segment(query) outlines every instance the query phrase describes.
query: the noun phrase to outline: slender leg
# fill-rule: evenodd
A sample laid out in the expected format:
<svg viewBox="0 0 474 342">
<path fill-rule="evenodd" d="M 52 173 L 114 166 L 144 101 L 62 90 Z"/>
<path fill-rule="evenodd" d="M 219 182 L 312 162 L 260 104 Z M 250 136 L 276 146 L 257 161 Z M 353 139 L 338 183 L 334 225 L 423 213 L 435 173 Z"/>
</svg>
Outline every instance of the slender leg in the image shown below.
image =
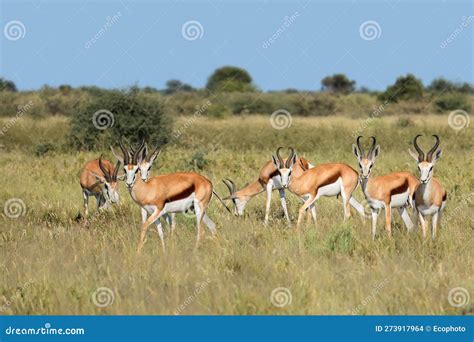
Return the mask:
<svg viewBox="0 0 474 342">
<path fill-rule="evenodd" d="M 418 212 L 416 208 L 417 207 L 413 207 L 413 227 L 412 232 L 415 232 L 418 228 Z"/>
<path fill-rule="evenodd" d="M 411 232 L 413 229 L 413 223 L 411 220 L 407 210 L 406 207 L 399 207 L 398 210 L 406 227 L 407 227 L 408 232 Z"/>
<path fill-rule="evenodd" d="M 432 239 L 434 240 L 436 237 L 437 228 L 439 217 L 439 211 L 437 211 L 432 217 Z"/>
<path fill-rule="evenodd" d="M 348 220 L 350 217 L 351 216 L 349 204 L 349 199 L 346 195 L 343 189 L 342 188 L 341 195 L 343 203 L 344 213 L 344 221 Z"/>
<path fill-rule="evenodd" d="M 313 221 L 315 225 L 316 228 L 317 226 L 317 222 L 316 209 L 315 205 L 312 205 L 310 208 L 312 219 L 313 217 Z"/>
<path fill-rule="evenodd" d="M 312 205 L 317 199 L 318 198 L 317 195 L 315 196 L 310 196 L 305 202 L 299 210 L 299 213 L 297 223 L 297 228 L 299 228 L 301 223 L 302 218 L 305 213 L 306 209 Z"/>
<path fill-rule="evenodd" d="M 207 214 L 204 214 L 203 217 L 203 221 L 206 226 L 207 226 L 213 236 L 214 235 L 217 233 L 215 226 L 215 223 L 211 220 Z"/>
<path fill-rule="evenodd" d="M 148 214 L 146 209 L 142 208 L 141 207 L 141 212 L 142 224 L 144 224 L 147 218 Z"/>
<path fill-rule="evenodd" d="M 157 219 L 155 222 L 157 228 L 158 234 L 160 238 L 161 243 L 163 252 L 165 252 L 165 248 L 164 237 L 162 225 L 160 219 Z"/>
<path fill-rule="evenodd" d="M 427 232 L 426 221 L 420 211 L 418 214 L 419 221 L 420 220 L 423 236 L 423 238 L 427 238 L 426 237 Z"/>
<path fill-rule="evenodd" d="M 264 223 L 266 225 L 268 222 L 269 215 L 271 203 L 272 192 L 273 186 L 272 182 L 268 182 L 266 186 L 266 193 L 267 197 L 266 202 L 266 207 Z"/>
<path fill-rule="evenodd" d="M 174 234 L 176 226 L 176 217 L 175 213 L 171 213 L 170 216 L 171 214 L 171 233 Z"/>
<path fill-rule="evenodd" d="M 351 196 L 349 199 L 349 203 L 364 219 L 369 217 L 367 215 L 365 212 L 365 209 L 355 198 Z"/>
<path fill-rule="evenodd" d="M 285 190 L 283 189 L 279 189 L 279 193 L 281 202 L 281 205 L 283 209 L 288 225 L 292 224 L 291 223 L 288 212 L 286 200 Z"/>
<path fill-rule="evenodd" d="M 393 236 L 392 235 L 391 228 L 391 218 L 392 214 L 391 211 L 391 207 L 390 203 L 385 203 L 385 227 L 387 231 L 389 237 Z"/>
<path fill-rule="evenodd" d="M 372 212 L 372 239 L 375 240 L 377 225 L 377 221 L 379 213 L 379 209 L 372 209 L 371 214 Z"/>
<path fill-rule="evenodd" d="M 161 209 L 157 208 L 147 219 L 142 225 L 139 241 L 137 248 L 137 254 L 140 254 L 142 248 L 145 242 L 146 233 L 149 226 L 156 221 L 160 217 Z"/>
<path fill-rule="evenodd" d="M 84 211 L 84 215 L 87 219 L 89 213 L 88 210 L 88 208 L 89 196 L 85 190 L 83 190 L 82 195 L 83 193 L 83 199 Z"/>
<path fill-rule="evenodd" d="M 197 250 L 202 234 L 203 236 L 202 223 L 202 219 L 205 212 L 203 210 L 200 205 L 199 201 L 195 200 L 194 203 L 194 207 L 196 216 L 197 226 L 197 237 L 196 241 L 195 250 Z"/>
</svg>

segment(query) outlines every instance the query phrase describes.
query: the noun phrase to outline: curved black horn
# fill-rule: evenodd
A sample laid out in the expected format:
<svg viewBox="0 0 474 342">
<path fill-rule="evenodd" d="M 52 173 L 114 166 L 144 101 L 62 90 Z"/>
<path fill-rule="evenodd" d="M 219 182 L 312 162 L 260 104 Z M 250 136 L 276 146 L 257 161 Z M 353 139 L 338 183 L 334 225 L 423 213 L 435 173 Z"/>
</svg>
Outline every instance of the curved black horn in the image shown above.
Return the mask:
<svg viewBox="0 0 474 342">
<path fill-rule="evenodd" d="M 372 144 L 367 155 L 368 158 L 372 158 L 372 155 L 374 151 L 376 144 L 376 138 L 373 136 L 371 136 Z"/>
<path fill-rule="evenodd" d="M 291 161 L 294 155 L 294 148 L 290 147 L 289 146 L 290 154 L 286 162 L 285 166 L 286 168 L 290 168 L 291 164 Z"/>
<path fill-rule="evenodd" d="M 235 184 L 230 179 L 224 178 L 226 179 L 222 179 L 222 181 L 227 187 L 231 196 L 235 193 L 236 187 L 235 189 Z"/>
<path fill-rule="evenodd" d="M 112 175 L 112 181 L 116 182 L 117 180 L 118 171 L 120 167 L 121 163 L 120 161 L 117 161 L 114 171 Z"/>
<path fill-rule="evenodd" d="M 415 148 L 418 153 L 418 161 L 421 162 L 424 160 L 424 153 L 422 149 L 419 146 L 417 142 L 417 139 L 421 136 L 423 135 L 419 134 L 414 138 L 414 139 L 413 143 Z"/>
<path fill-rule="evenodd" d="M 363 148 L 362 147 L 360 143 L 360 138 L 361 140 L 362 136 L 358 136 L 356 142 L 356 143 L 361 155 L 360 158 L 364 158 L 365 157 Z"/>
<path fill-rule="evenodd" d="M 427 158 L 426 156 L 427 161 L 431 162 L 432 161 L 432 157 L 434 153 L 437 149 L 439 147 L 440 141 L 439 137 L 437 135 L 433 135 L 434 138 L 435 136 L 436 141 L 434 145 L 427 154 Z"/>
<path fill-rule="evenodd" d="M 283 147 L 278 147 L 276 151 L 276 155 L 278 159 L 280 166 L 280 167 L 284 165 L 282 158 L 280 154 L 280 152 Z"/>
<path fill-rule="evenodd" d="M 123 144 L 122 137 L 119 140 L 119 145 L 121 149 L 124 156 L 123 161 L 124 159 L 124 165 L 128 165 L 129 163 L 129 159 L 130 155 L 129 153 Z"/>
<path fill-rule="evenodd" d="M 110 175 L 108 170 L 105 167 L 102 162 L 102 159 L 103 155 L 101 155 L 99 159 L 99 166 L 101 170 L 104 175 L 104 179 L 105 178 L 107 182 L 111 182 L 112 179 Z"/>
<path fill-rule="evenodd" d="M 137 149 L 133 154 L 132 161 L 133 165 L 137 165 L 137 163 L 138 157 L 145 145 L 145 139 L 143 138 L 141 143 Z"/>
</svg>

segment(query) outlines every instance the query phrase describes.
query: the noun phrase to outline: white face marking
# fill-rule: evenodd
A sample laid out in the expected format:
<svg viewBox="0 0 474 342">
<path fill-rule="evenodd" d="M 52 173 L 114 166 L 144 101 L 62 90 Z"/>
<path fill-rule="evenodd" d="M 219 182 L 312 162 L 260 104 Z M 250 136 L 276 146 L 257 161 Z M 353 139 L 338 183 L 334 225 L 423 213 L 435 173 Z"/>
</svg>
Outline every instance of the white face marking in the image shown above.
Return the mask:
<svg viewBox="0 0 474 342">
<path fill-rule="evenodd" d="M 234 198 L 233 201 L 235 205 L 235 209 L 234 213 L 238 216 L 243 216 L 244 214 L 244 210 L 247 203 L 247 202 L 237 198 Z"/>
<path fill-rule="evenodd" d="M 152 164 L 151 163 L 146 161 L 142 161 L 139 166 L 141 177 L 141 178 L 143 181 L 147 181 L 150 176 L 150 172 Z"/>
<path fill-rule="evenodd" d="M 124 165 L 124 169 L 126 176 L 126 183 L 127 187 L 132 188 L 136 180 L 136 174 L 138 170 L 139 169 L 137 165 L 128 164 L 130 165 Z"/>
<path fill-rule="evenodd" d="M 280 174 L 280 178 L 281 186 L 284 188 L 288 187 L 288 183 L 289 184 L 292 171 L 292 167 L 288 168 L 283 168 L 279 169 Z"/>
<path fill-rule="evenodd" d="M 433 163 L 425 161 L 418 163 L 418 168 L 420 176 L 419 179 L 421 183 L 426 184 L 432 178 L 433 174 Z"/>
<path fill-rule="evenodd" d="M 366 158 L 364 158 L 359 161 L 359 168 L 361 173 L 361 177 L 364 178 L 368 178 L 370 175 L 374 164 L 374 160 L 370 160 Z"/>
<path fill-rule="evenodd" d="M 107 202 L 116 203 L 120 202 L 119 201 L 119 194 L 117 190 L 117 186 L 118 184 L 116 182 L 112 183 L 105 182 L 104 185 L 103 190 L 103 194 Z"/>
</svg>

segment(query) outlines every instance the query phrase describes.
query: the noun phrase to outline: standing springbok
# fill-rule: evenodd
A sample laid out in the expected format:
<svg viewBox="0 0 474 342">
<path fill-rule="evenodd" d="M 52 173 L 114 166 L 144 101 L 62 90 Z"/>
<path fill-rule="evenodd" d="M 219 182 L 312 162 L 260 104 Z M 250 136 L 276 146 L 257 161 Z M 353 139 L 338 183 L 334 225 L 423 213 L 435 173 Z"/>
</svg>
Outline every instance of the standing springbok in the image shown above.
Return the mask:
<svg viewBox="0 0 474 342">
<path fill-rule="evenodd" d="M 357 158 L 359 163 L 360 173 L 360 181 L 363 192 L 368 203 L 371 209 L 372 217 L 372 238 L 375 239 L 378 214 L 383 207 L 385 211 L 385 227 L 390 238 L 391 235 L 392 208 L 397 208 L 409 232 L 413 229 L 413 224 L 406 209 L 408 202 L 413 208 L 412 198 L 419 184 L 419 182 L 414 175 L 408 172 L 393 172 L 382 176 L 370 177 L 375 160 L 380 153 L 380 146 L 376 144 L 376 138 L 371 136 L 372 144 L 366 156 L 360 144 L 361 135 L 356 139 L 356 144 L 352 144 L 353 152 Z"/>
<path fill-rule="evenodd" d="M 426 216 L 432 216 L 432 239 L 436 237 L 437 226 L 440 219 L 441 213 L 446 204 L 447 194 L 445 190 L 439 181 L 433 177 L 433 168 L 437 161 L 442 156 L 442 149 L 437 150 L 441 141 L 437 135 L 432 135 L 436 140 L 434 145 L 425 156 L 424 152 L 418 145 L 417 140 L 422 134 L 418 134 L 414 139 L 413 143 L 417 153 L 409 149 L 410 155 L 417 161 L 418 167 L 420 184 L 414 195 L 415 203 L 415 228 L 419 218 L 422 228 L 423 237 L 426 237 L 427 229 L 427 223 L 425 219 Z"/>
<path fill-rule="evenodd" d="M 230 199 L 234 205 L 234 214 L 238 216 L 243 216 L 246 205 L 252 198 L 264 191 L 266 191 L 266 202 L 264 224 L 268 223 L 271 204 L 272 192 L 275 188 L 279 191 L 280 199 L 284 214 L 288 224 L 291 223 L 287 208 L 285 188 L 282 186 L 280 172 L 273 162 L 269 159 L 265 164 L 260 171 L 258 180 L 247 185 L 238 191 L 233 181 L 229 179 L 224 179 L 223 182 L 227 187 L 231 195 L 223 199 L 226 200 Z M 293 170 L 293 174 L 297 176 L 301 175 L 306 169 L 310 169 L 314 167 L 308 160 L 300 157 Z M 281 147 L 279 147 L 276 152 L 279 159 L 281 159 L 280 153 Z"/>
<path fill-rule="evenodd" d="M 126 184 L 133 200 L 142 208 L 146 210 L 150 215 L 142 225 L 140 236 L 136 253 L 140 253 L 145 241 L 146 233 L 148 228 L 152 223 L 156 224 L 162 247 L 164 252 L 165 246 L 163 232 L 161 223 L 159 218 L 168 213 L 184 212 L 194 209 L 196 214 L 197 226 L 197 232 L 196 247 L 198 246 L 201 236 L 203 233 L 201 227 L 203 221 L 214 236 L 216 232 L 215 225 L 213 221 L 207 216 L 206 211 L 213 193 L 218 196 L 213 190 L 212 184 L 208 179 L 203 176 L 193 172 L 181 172 L 157 176 L 149 178 L 147 182 L 137 175 L 145 142 L 143 141 L 138 149 L 132 154 L 128 151 L 120 139 L 120 147 L 123 153 L 124 167 L 126 175 Z"/>
<path fill-rule="evenodd" d="M 87 219 L 88 213 L 88 208 L 89 196 L 93 196 L 96 198 L 98 209 L 106 209 L 110 203 L 117 203 L 119 200 L 117 174 L 120 167 L 120 163 L 119 161 L 115 167 L 107 160 L 103 160 L 102 156 L 98 159 L 92 160 L 86 163 L 80 175 L 80 184 L 82 189 L 84 210 L 84 215 Z"/>
<path fill-rule="evenodd" d="M 287 187 L 293 193 L 304 199 L 304 203 L 300 208 L 297 223 L 297 228 L 299 227 L 304 213 L 308 209 L 310 209 L 316 224 L 315 202 L 322 196 L 330 197 L 334 196 L 341 195 L 343 201 L 344 215 L 344 219 L 350 218 L 350 209 L 349 205 L 352 205 L 361 215 L 365 217 L 364 209 L 362 205 L 351 196 L 357 186 L 358 175 L 356 171 L 347 164 L 337 163 L 333 163 L 319 164 L 312 168 L 305 171 L 299 176 L 294 175 L 292 172 L 297 160 L 297 157 L 292 147 L 290 147 L 290 155 L 285 163 L 279 155 L 272 155 L 272 160 L 275 166 L 280 171 L 282 186 Z"/>
</svg>

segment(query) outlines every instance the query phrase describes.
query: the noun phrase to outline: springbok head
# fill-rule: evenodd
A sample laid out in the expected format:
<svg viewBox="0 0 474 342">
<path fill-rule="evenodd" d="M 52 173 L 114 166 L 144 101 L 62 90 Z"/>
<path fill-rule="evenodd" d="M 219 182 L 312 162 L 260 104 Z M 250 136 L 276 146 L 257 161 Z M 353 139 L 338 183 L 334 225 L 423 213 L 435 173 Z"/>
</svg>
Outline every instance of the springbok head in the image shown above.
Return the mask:
<svg viewBox="0 0 474 342">
<path fill-rule="evenodd" d="M 231 200 L 234 205 L 234 209 L 233 214 L 237 216 L 243 216 L 245 207 L 249 199 L 247 198 L 242 198 L 236 195 L 237 190 L 235 184 L 232 180 L 226 178 L 221 181 L 227 186 L 230 195 L 222 199 L 225 200 Z"/>
<path fill-rule="evenodd" d="M 411 156 L 416 160 L 418 164 L 418 168 L 420 175 L 419 179 L 421 183 L 426 184 L 433 176 L 433 168 L 437 160 L 441 157 L 442 153 L 441 149 L 437 150 L 441 141 L 437 135 L 432 135 L 436 140 L 433 146 L 426 155 L 426 158 L 423 151 L 418 144 L 417 140 L 422 134 L 418 134 L 414 139 L 413 143 L 416 150 L 416 153 L 410 149 L 408 150 Z"/>
<path fill-rule="evenodd" d="M 123 160 L 125 175 L 125 182 L 128 188 L 132 188 L 136 180 L 136 175 L 139 170 L 139 166 L 142 160 L 142 151 L 144 148 L 145 142 L 144 138 L 136 150 L 132 150 L 132 152 L 128 151 L 124 145 L 122 139 L 119 140 L 119 145 L 122 151 L 123 155 Z"/>
<path fill-rule="evenodd" d="M 118 171 L 120 167 L 120 162 L 119 160 L 111 174 L 109 171 L 104 165 L 102 161 L 102 154 L 99 159 L 99 167 L 103 174 L 103 176 L 93 173 L 97 180 L 103 184 L 104 186 L 102 190 L 103 195 L 107 202 L 112 203 L 119 203 L 118 184 Z"/>
<path fill-rule="evenodd" d="M 142 154 L 140 158 L 141 160 L 139 163 L 139 168 L 142 180 L 147 181 L 150 176 L 150 172 L 154 162 L 156 158 L 160 155 L 161 151 L 157 146 L 151 154 L 149 150 L 148 149 L 146 142 L 142 150 Z"/>
<path fill-rule="evenodd" d="M 272 162 L 276 167 L 280 174 L 281 180 L 281 184 L 283 187 L 287 187 L 289 183 L 293 167 L 296 162 L 297 158 L 293 148 L 289 146 L 290 154 L 285 163 L 280 154 L 282 147 L 278 147 L 275 155 L 272 155 Z"/>
<path fill-rule="evenodd" d="M 376 139 L 373 135 L 371 138 L 372 144 L 367 154 L 365 154 L 363 148 L 361 147 L 360 140 L 363 136 L 359 136 L 356 141 L 356 144 L 352 145 L 353 152 L 358 160 L 360 172 L 360 176 L 362 179 L 366 179 L 369 177 L 376 159 L 380 153 L 380 146 L 376 144 Z"/>
</svg>

